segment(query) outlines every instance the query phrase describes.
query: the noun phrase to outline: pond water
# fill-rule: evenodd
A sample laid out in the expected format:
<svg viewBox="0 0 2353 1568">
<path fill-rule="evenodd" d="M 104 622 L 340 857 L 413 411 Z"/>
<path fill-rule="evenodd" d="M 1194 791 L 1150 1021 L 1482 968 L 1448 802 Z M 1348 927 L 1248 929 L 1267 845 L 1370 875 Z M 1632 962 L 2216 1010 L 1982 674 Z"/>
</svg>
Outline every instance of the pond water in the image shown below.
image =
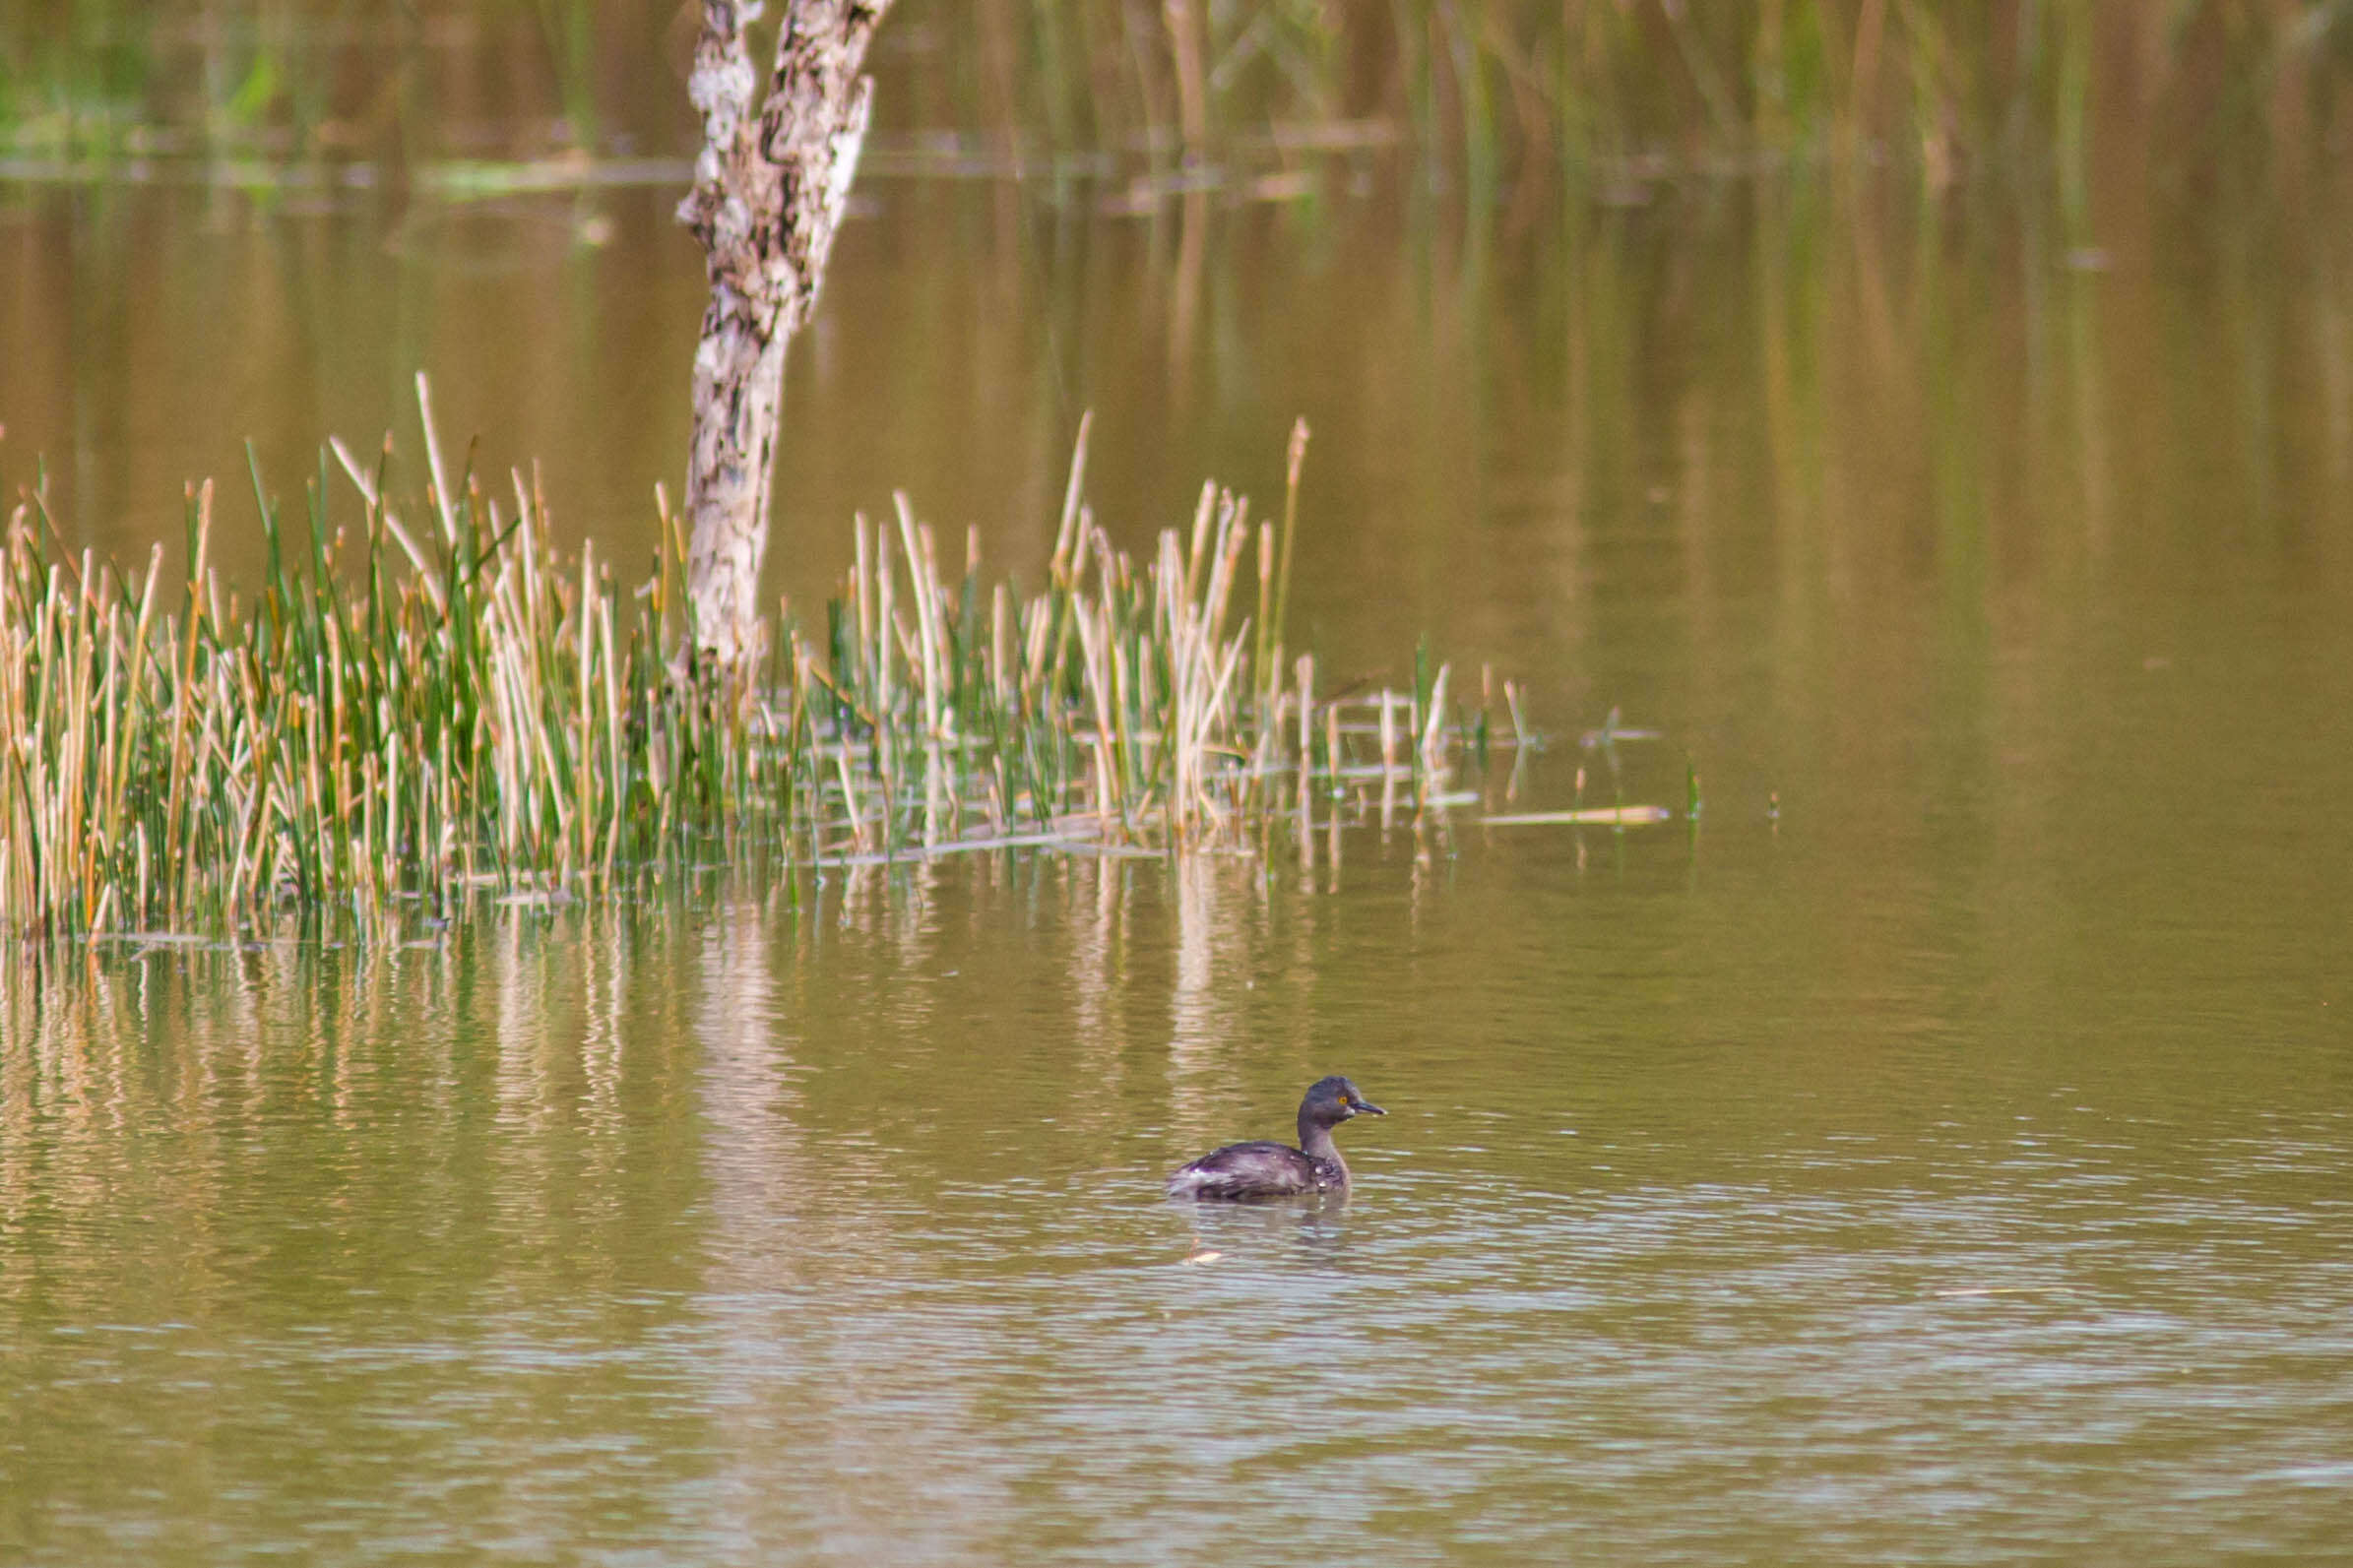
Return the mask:
<svg viewBox="0 0 2353 1568">
<path fill-rule="evenodd" d="M 318 1561 L 2311 1561 L 2343 1554 L 2353 1514 L 2353 229 L 2326 200 L 2111 181 L 2074 233 L 1984 189 L 1926 205 L 1899 184 L 1695 185 L 1510 228 L 1378 197 L 1107 216 L 1066 190 L 873 180 L 793 379 L 774 579 L 805 604 L 847 560 L 848 518 L 905 486 L 927 517 L 1035 572 L 1081 409 L 1096 410 L 1091 491 L 1121 539 L 1183 516 L 1207 475 L 1275 497 L 1290 418 L 1311 421 L 1298 628 L 1340 674 L 1399 679 L 1424 632 L 1443 658 L 1525 679 L 1547 752 L 1467 785 L 1497 809 L 1613 793 L 1608 754 L 1577 743 L 1614 709 L 1661 737 L 1618 746 L 1625 798 L 1682 807 L 1695 766 L 1703 817 L 1632 832 L 1482 826 L 1481 811 L 1278 834 L 1261 854 L 974 857 L 754 887 L 695 876 L 589 909 L 494 906 L 403 947 L 118 945 L 0 971 L 0 1555 L 11 1563 Z M 651 548 L 652 485 L 675 481 L 700 272 L 660 188 L 477 205 L 276 199 L 167 186 L 12 192 L 0 206 L 0 467 L 21 483 L 43 452 L 67 536 L 128 556 L 177 534 L 181 479 L 238 475 L 250 434 L 274 488 L 297 494 L 319 437 L 402 427 L 413 369 L 490 467 L 541 458 L 560 526 L 625 560 Z M 1282 1134 L 1306 1082 L 1342 1070 L 1392 1114 L 1350 1125 L 1351 1202 L 1200 1211 L 1160 1197 L 1165 1170 L 1217 1142 Z"/>
</svg>

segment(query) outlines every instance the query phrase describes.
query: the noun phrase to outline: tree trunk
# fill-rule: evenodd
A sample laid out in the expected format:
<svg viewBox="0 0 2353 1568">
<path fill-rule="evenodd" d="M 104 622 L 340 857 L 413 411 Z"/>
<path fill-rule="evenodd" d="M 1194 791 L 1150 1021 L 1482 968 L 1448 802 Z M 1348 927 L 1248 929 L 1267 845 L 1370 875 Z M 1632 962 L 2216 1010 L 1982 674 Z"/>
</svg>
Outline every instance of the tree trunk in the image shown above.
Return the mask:
<svg viewBox="0 0 2353 1568">
<path fill-rule="evenodd" d="M 693 432 L 684 505 L 692 529 L 687 577 L 703 646 L 726 666 L 743 666 L 759 655 L 758 594 L 787 346 L 811 314 L 867 127 L 873 83 L 860 74 L 867 45 L 890 0 L 787 0 L 775 63 L 757 112 L 744 30 L 763 10 L 762 0 L 703 0 L 703 23 L 688 91 L 706 130 L 692 188 L 677 214 L 706 249 L 711 292 L 693 366 Z"/>
</svg>

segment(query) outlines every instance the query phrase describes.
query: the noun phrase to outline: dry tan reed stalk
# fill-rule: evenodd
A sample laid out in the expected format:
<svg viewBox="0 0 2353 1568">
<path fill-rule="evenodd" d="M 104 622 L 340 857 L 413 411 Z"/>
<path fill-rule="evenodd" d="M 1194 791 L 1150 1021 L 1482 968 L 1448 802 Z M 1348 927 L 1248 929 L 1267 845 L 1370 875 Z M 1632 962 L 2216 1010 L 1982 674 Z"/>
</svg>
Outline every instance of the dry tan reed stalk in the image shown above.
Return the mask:
<svg viewBox="0 0 2353 1568">
<path fill-rule="evenodd" d="M 940 594 L 927 530 L 920 533 L 906 492 L 897 490 L 892 497 L 916 601 L 918 659 L 912 662 L 922 678 L 923 733 L 934 741 L 941 735 L 942 646 L 937 599 Z"/>
<path fill-rule="evenodd" d="M 431 481 L 430 500 L 437 510 L 446 542 L 454 548 L 459 540 L 454 499 L 442 458 L 436 424 L 431 411 L 429 378 L 420 370 L 415 377 L 415 387 Z"/>
<path fill-rule="evenodd" d="M 1420 745 L 1421 760 L 1425 771 L 1434 776 L 1442 771 L 1444 763 L 1444 718 L 1450 666 L 1442 663 L 1431 685 L 1430 709 Z"/>
<path fill-rule="evenodd" d="M 1096 615 L 1082 606 L 1071 615 L 1080 645 L 1086 687 L 1094 708 L 1093 759 L 1096 779 L 1094 811 L 1098 818 L 1108 822 L 1114 801 L 1111 749 L 1113 700 L 1107 644 L 1110 634 L 1108 626 L 1098 629 Z"/>
<path fill-rule="evenodd" d="M 1309 774 L 1312 733 L 1314 661 L 1312 655 L 1301 655 L 1296 662 L 1297 686 L 1299 709 L 1299 768 L 1303 783 Z"/>
<path fill-rule="evenodd" d="M 654 498 L 663 538 L 644 587 L 621 593 L 594 548 L 556 550 L 541 485 L 510 469 L 512 508 L 446 465 L 422 385 L 429 511 L 440 533 L 427 550 L 341 442 L 332 449 L 363 511 L 350 555 L 314 498 L 310 570 L 284 570 L 277 512 L 255 481 L 272 564 L 249 601 L 212 567 L 213 488 L 191 489 L 185 592 L 166 594 L 159 549 L 138 575 L 65 553 L 35 504 L 17 510 L 0 558 L 0 924 L 55 930 L 238 925 L 332 902 L 374 930 L 397 931 L 393 899 L 407 891 L 443 903 L 480 886 L 554 892 L 716 846 L 862 855 L 968 848 L 967 810 L 999 842 L 1027 816 L 1050 841 L 1084 833 L 1102 851 L 1266 832 L 1293 739 L 1304 804 L 1320 743 L 1327 780 L 1347 769 L 1341 704 L 1316 705 L 1314 659 L 1261 669 L 1256 650 L 1278 651 L 1285 546 L 1297 510 L 1295 471 L 1282 531 L 1251 519 L 1244 499 L 1205 485 L 1187 524 L 1134 559 L 1115 548 L 1083 500 L 1083 425 L 1045 587 L 1030 596 L 977 581 L 980 540 L 968 530 L 962 585 L 944 579 L 936 536 L 902 494 L 883 529 L 857 520 L 856 557 L 821 650 L 778 615 L 771 685 L 724 695 L 695 672 L 693 611 L 671 592 L 684 544 L 661 487 Z M 1443 752 L 1443 669 L 1421 748 Z M 1254 554 L 1256 614 L 1236 611 L 1245 553 Z M 1382 693 L 1384 765 L 1394 756 L 1394 693 Z"/>
<path fill-rule="evenodd" d="M 446 592 L 425 556 L 409 532 L 393 512 L 382 504 L 375 482 L 355 462 L 340 438 L 330 438 L 329 448 L 367 505 L 372 521 L 380 523 L 402 547 L 425 592 L 439 610 L 447 607 Z M 206 488 L 209 494 L 211 481 L 207 479 Z"/>
<path fill-rule="evenodd" d="M 1073 560 L 1072 551 L 1080 547 L 1083 535 L 1074 537 L 1082 519 L 1086 460 L 1091 423 L 1091 411 L 1082 412 L 1073 445 L 1073 454 L 1067 478 L 1062 508 L 1057 523 L 1055 545 L 1049 563 L 1049 582 L 1065 584 L 1084 566 Z"/>
</svg>

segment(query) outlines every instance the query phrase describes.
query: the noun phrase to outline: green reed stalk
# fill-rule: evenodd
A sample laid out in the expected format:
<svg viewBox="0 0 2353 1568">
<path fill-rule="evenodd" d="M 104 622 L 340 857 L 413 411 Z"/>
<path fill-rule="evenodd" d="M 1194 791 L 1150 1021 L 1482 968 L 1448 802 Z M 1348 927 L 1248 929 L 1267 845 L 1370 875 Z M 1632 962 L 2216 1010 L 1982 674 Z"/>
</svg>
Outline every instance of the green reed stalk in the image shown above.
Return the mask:
<svg viewBox="0 0 2353 1568">
<path fill-rule="evenodd" d="M 643 589 L 625 589 L 592 545 L 571 557 L 553 547 L 538 488 L 514 473 L 512 515 L 465 469 L 454 483 L 428 431 L 427 548 L 340 443 L 330 448 L 360 508 L 357 531 L 338 533 L 324 484 L 309 488 L 307 548 L 287 548 L 283 512 L 249 463 L 265 548 L 262 590 L 248 604 L 209 565 L 216 512 L 210 483 L 186 496 L 187 577 L 172 595 L 160 549 L 130 574 L 62 552 L 36 500 L 16 510 L 0 542 L 0 926 L 47 933 L 256 926 L 332 906 L 386 933 L 403 895 L 445 909 L 477 888 L 581 889 L 703 858 L 928 852 L 1022 824 L 1050 836 L 1080 817 L 1115 843 L 1207 842 L 1250 830 L 1249 812 L 1271 813 L 1292 699 L 1244 700 L 1286 587 L 1274 540 L 1235 495 L 1207 488 L 1186 531 L 1167 531 L 1141 562 L 1115 549 L 1085 508 L 1073 475 L 1049 581 L 1034 595 L 978 580 L 976 543 L 955 589 L 941 573 L 936 538 L 900 496 L 892 528 L 858 527 L 854 562 L 816 646 L 780 617 L 760 680 L 731 691 L 699 674 L 692 613 L 675 595 L 684 548 L 659 496 L 665 538 Z M 1299 660 L 1299 768 L 1313 768 L 1312 662 Z M 1260 615 L 1235 624 L 1233 598 L 1255 542 Z M 1325 768 L 1339 766 L 1338 711 L 1325 708 Z M 1429 765 L 1450 743 L 1430 705 Z M 1297 438 L 1284 546 L 1298 523 Z"/>
</svg>

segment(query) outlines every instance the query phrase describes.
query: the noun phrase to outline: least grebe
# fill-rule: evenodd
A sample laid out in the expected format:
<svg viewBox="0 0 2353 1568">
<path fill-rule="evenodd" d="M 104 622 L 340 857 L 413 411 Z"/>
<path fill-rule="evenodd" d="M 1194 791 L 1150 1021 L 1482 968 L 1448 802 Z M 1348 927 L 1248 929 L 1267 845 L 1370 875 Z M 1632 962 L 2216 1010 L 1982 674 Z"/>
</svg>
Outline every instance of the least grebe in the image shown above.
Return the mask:
<svg viewBox="0 0 2353 1568">
<path fill-rule="evenodd" d="M 1266 1140 L 1227 1145 L 1184 1165 L 1171 1175 L 1166 1189 L 1170 1195 L 1206 1199 L 1244 1199 L 1346 1190 L 1350 1175 L 1332 1137 L 1332 1128 L 1359 1114 L 1386 1115 L 1382 1108 L 1366 1100 L 1346 1077 L 1330 1076 L 1317 1081 L 1307 1092 L 1298 1111 L 1299 1149 Z"/>
</svg>

